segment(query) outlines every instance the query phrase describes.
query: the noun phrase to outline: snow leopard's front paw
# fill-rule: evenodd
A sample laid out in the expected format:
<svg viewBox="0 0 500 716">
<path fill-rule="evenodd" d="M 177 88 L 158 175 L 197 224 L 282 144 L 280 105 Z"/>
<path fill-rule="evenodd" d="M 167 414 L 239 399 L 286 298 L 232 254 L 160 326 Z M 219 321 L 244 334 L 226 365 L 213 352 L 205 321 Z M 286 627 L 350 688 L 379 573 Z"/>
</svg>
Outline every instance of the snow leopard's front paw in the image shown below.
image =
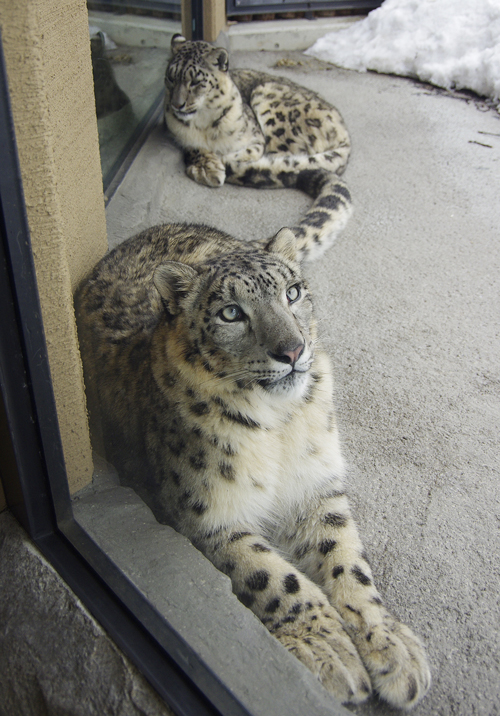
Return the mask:
<svg viewBox="0 0 500 716">
<path fill-rule="evenodd" d="M 199 155 L 196 162 L 187 166 L 186 174 L 197 183 L 211 187 L 219 187 L 224 184 L 226 176 L 226 172 L 224 164 L 216 154 Z"/>
<path fill-rule="evenodd" d="M 351 636 L 368 671 L 374 688 L 384 700 L 399 708 L 413 708 L 429 690 L 431 679 L 430 672 L 424 648 L 420 640 L 409 628 L 386 613 L 382 623 L 363 632 L 353 631 Z"/>
<path fill-rule="evenodd" d="M 340 618 L 334 609 L 319 605 L 301 614 L 291 623 L 285 619 L 270 630 L 289 651 L 297 657 L 320 681 L 324 687 L 332 693 L 343 703 L 361 703 L 371 694 L 370 678 L 351 639 L 345 631 Z"/>
</svg>

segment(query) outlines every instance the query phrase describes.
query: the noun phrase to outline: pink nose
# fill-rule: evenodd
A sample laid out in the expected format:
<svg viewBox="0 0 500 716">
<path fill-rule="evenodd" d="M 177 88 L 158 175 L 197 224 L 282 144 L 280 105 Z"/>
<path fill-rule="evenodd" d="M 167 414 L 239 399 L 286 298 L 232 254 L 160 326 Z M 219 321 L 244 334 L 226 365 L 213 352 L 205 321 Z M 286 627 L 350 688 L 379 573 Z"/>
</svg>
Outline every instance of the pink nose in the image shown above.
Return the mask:
<svg viewBox="0 0 500 716">
<path fill-rule="evenodd" d="M 289 357 L 291 365 L 294 366 L 297 361 L 302 353 L 304 349 L 304 345 L 300 344 L 295 350 L 291 351 L 284 351 L 283 354 Z"/>
<path fill-rule="evenodd" d="M 289 364 L 294 366 L 297 361 L 301 355 L 304 349 L 304 344 L 299 344 L 295 349 L 291 350 L 284 350 L 279 353 L 269 353 L 273 358 L 281 362 Z"/>
</svg>

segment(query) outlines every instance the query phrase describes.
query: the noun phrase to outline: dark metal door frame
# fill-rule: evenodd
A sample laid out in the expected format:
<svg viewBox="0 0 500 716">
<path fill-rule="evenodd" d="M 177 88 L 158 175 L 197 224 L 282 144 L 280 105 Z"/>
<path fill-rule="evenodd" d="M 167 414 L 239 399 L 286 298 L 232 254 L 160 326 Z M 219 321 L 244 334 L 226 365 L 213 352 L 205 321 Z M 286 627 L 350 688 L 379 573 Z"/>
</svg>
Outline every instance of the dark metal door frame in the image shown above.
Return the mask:
<svg viewBox="0 0 500 716">
<path fill-rule="evenodd" d="M 318 10 L 369 10 L 381 5 L 382 0 L 320 0 L 297 2 L 297 0 L 281 0 L 281 2 L 276 2 L 272 0 L 267 4 L 262 0 L 226 0 L 226 11 L 228 16 L 232 16 L 252 14 L 276 13 L 305 11 L 306 13 Z"/>
</svg>

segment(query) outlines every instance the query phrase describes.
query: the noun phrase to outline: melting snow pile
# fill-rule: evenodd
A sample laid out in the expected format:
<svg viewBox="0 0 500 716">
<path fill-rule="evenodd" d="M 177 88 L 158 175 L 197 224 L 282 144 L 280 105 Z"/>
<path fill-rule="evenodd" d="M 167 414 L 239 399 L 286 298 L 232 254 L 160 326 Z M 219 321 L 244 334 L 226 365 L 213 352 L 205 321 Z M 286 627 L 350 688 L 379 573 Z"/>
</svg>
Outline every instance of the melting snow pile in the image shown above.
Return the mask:
<svg viewBox="0 0 500 716">
<path fill-rule="evenodd" d="M 364 72 L 368 69 L 380 72 L 415 77 L 443 88 L 469 89 L 498 101 L 500 97 L 500 0 L 385 0 L 381 7 L 373 11 L 363 20 L 342 31 L 331 33 L 318 40 L 306 53 L 348 69 Z"/>
</svg>

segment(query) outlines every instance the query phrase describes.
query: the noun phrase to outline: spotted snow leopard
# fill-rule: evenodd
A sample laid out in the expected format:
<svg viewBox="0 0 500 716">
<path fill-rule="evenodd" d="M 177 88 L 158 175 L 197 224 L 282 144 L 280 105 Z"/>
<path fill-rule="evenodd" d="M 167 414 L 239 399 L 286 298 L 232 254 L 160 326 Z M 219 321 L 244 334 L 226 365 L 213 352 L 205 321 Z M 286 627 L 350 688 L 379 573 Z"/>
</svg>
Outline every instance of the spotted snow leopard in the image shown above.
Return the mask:
<svg viewBox="0 0 500 716">
<path fill-rule="evenodd" d="M 350 195 L 346 185 L 339 178 L 347 163 L 350 151 L 350 139 L 341 116 L 335 108 L 315 93 L 286 79 L 251 70 L 228 70 L 228 53 L 201 41 L 187 41 L 180 34 L 172 38 L 172 56 L 166 71 L 165 123 L 183 149 L 188 176 L 200 184 L 217 187 L 227 182 L 259 188 L 294 187 L 314 197 L 313 205 L 293 230 L 303 248 L 307 247 L 309 258 L 313 258 L 332 242 L 346 223 L 352 211 Z"/>
<path fill-rule="evenodd" d="M 319 345 L 310 292 L 300 270 L 296 236 L 285 228 L 270 240 L 243 243 L 215 229 L 194 225 L 164 225 L 151 228 L 122 244 L 104 257 L 76 293 L 76 308 L 87 387 L 100 398 L 100 407 L 90 405 L 93 425 L 99 412 L 107 458 L 117 469 L 123 483 L 136 489 L 158 518 L 185 534 L 232 582 L 233 591 L 244 605 L 251 609 L 288 650 L 300 660 L 343 702 L 361 703 L 373 690 L 394 706 L 410 707 L 419 701 L 429 688 L 430 675 L 421 641 L 385 610 L 354 523 L 343 484 L 344 470 L 332 397 L 332 373 L 328 357 Z"/>
</svg>

